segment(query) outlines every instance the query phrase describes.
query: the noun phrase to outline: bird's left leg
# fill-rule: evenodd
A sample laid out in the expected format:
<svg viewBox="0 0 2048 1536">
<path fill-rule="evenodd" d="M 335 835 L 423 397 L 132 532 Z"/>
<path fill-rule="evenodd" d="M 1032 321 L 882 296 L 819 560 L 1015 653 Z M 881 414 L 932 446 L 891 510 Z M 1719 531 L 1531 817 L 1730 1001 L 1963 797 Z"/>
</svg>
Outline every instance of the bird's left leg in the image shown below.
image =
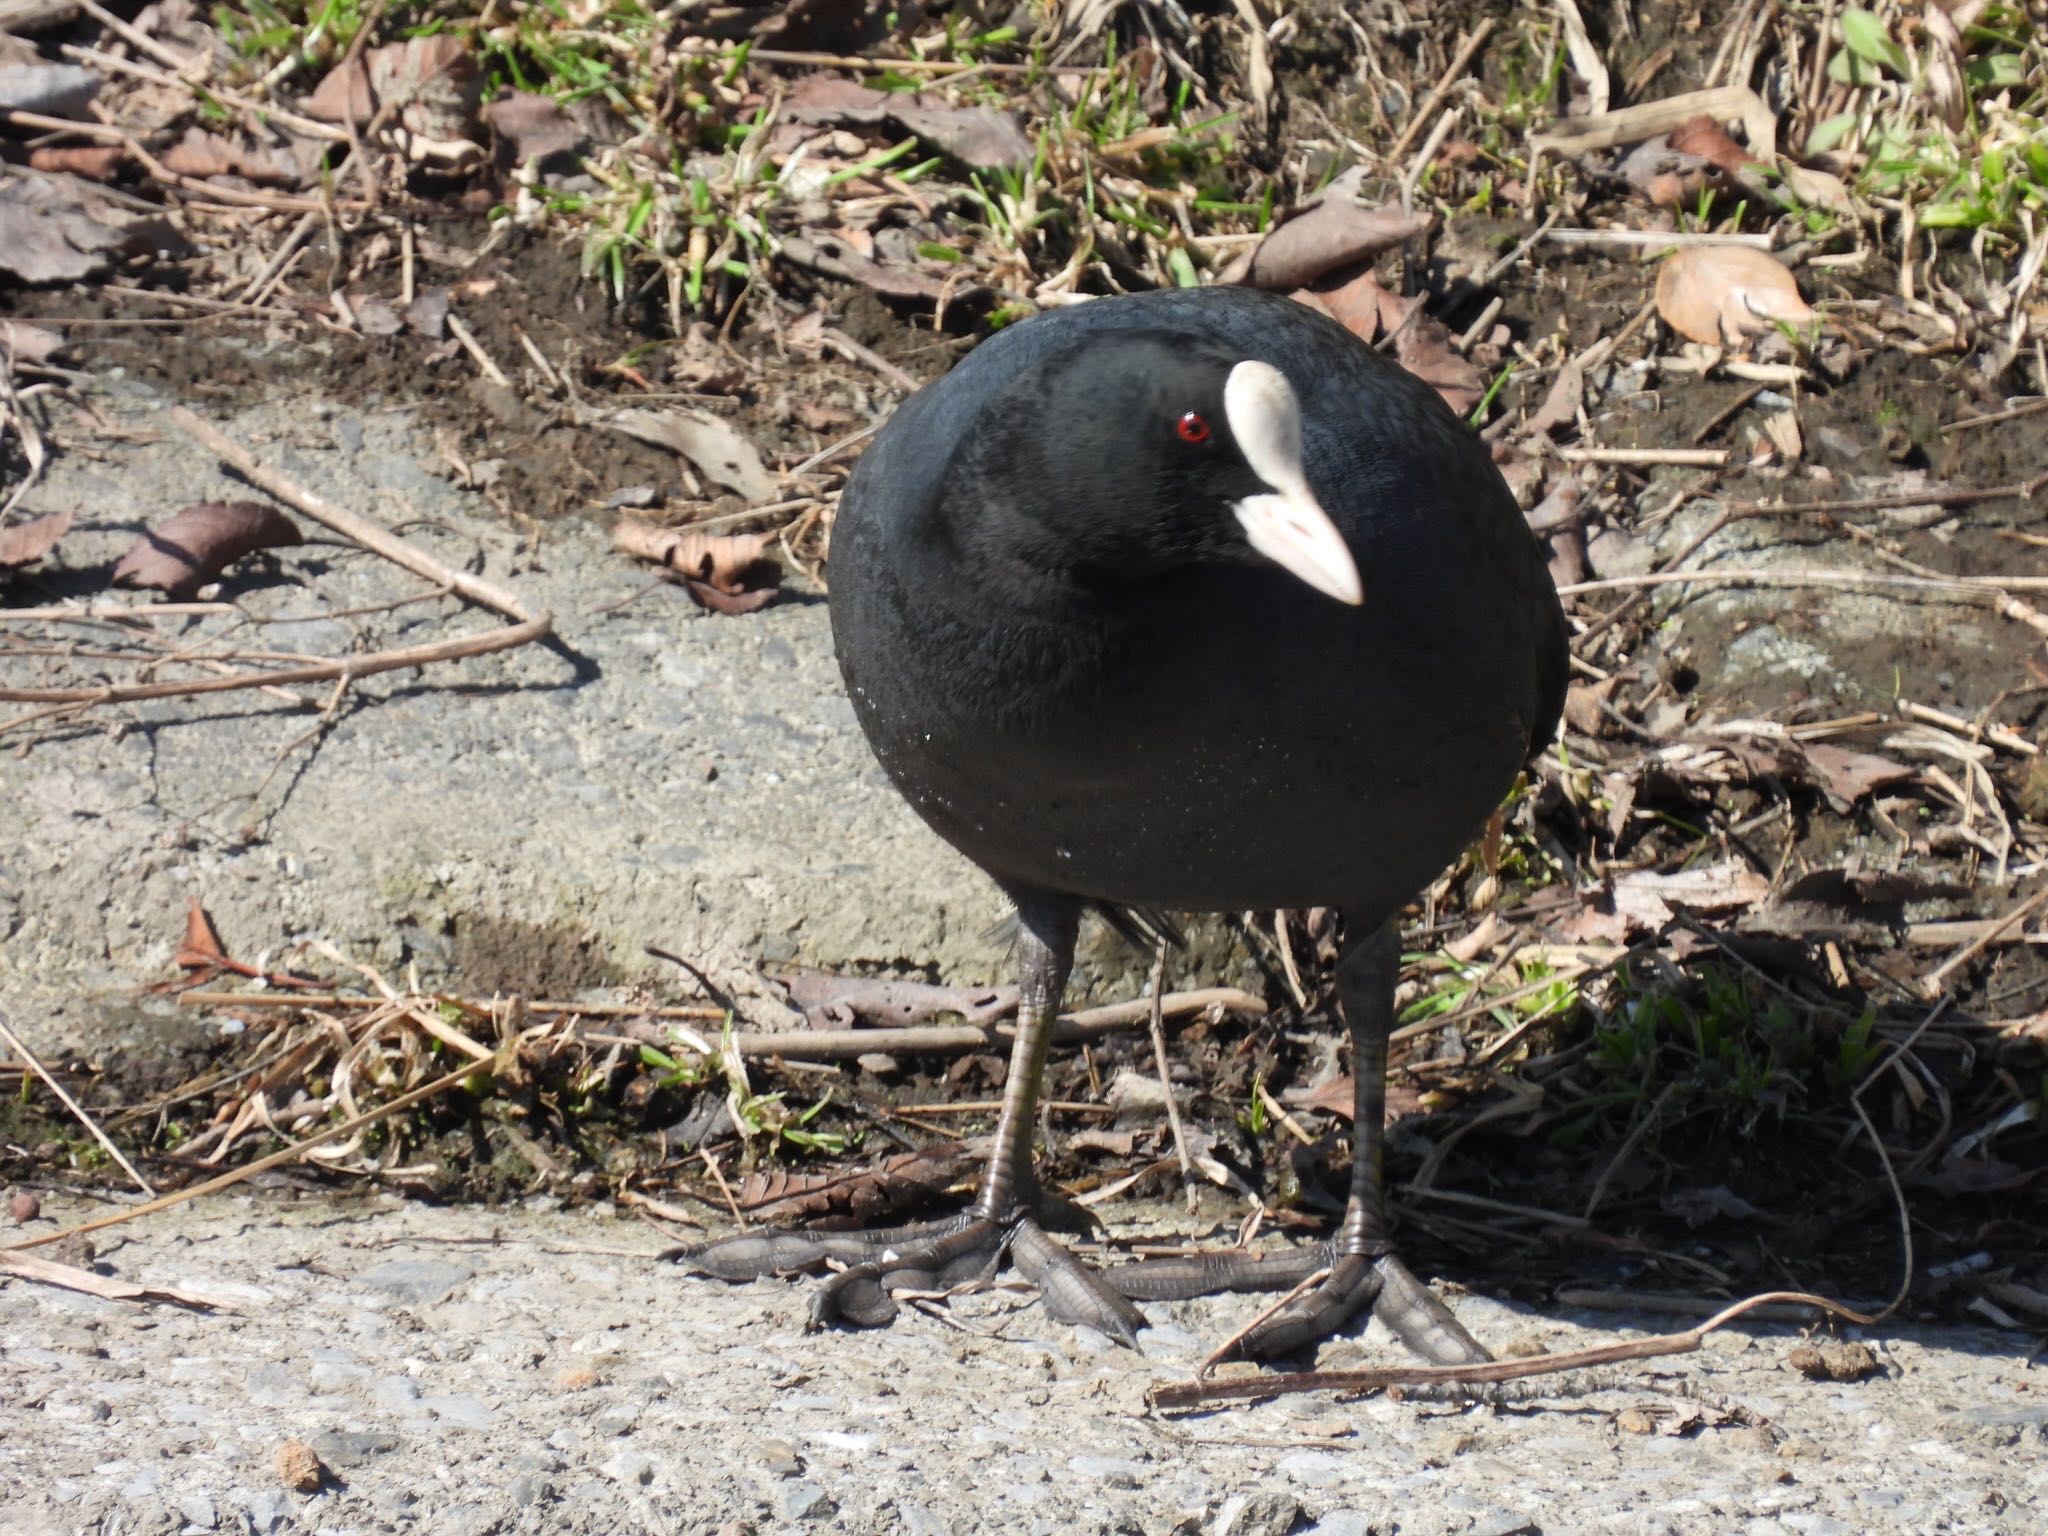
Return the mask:
<svg viewBox="0 0 2048 1536">
<path fill-rule="evenodd" d="M 833 1259 L 847 1266 L 823 1281 L 812 1299 L 811 1326 L 839 1320 L 865 1327 L 887 1324 L 897 1311 L 891 1291 L 951 1285 L 994 1269 L 1005 1248 L 1027 1278 L 1037 1284 L 1049 1311 L 1062 1321 L 1095 1327 L 1130 1345 L 1144 1320 L 1139 1310 L 1045 1232 L 1038 1219 L 1040 1192 L 1032 1165 L 1032 1144 L 1040 1079 L 1072 963 L 1080 906 L 1068 898 L 1013 892 L 1019 908 L 1020 994 L 1017 1029 L 994 1145 L 977 1199 L 966 1211 L 940 1221 L 866 1232 L 812 1232 L 784 1229 L 738 1235 L 683 1255 L 691 1268 L 730 1280 L 818 1267 Z"/>
</svg>

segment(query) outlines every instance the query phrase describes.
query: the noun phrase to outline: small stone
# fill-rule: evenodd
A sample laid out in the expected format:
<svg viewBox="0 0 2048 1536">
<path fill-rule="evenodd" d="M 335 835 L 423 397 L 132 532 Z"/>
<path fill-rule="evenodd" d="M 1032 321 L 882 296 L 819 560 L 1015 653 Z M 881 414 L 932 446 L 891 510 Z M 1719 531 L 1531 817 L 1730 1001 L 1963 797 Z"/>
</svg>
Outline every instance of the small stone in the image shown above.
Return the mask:
<svg viewBox="0 0 2048 1536">
<path fill-rule="evenodd" d="M 291 1507 L 285 1494 L 276 1490 L 263 1489 L 259 1490 L 243 1490 L 241 1495 L 250 1525 L 259 1536 L 265 1536 L 283 1526 L 290 1518 Z"/>
<path fill-rule="evenodd" d="M 177 1501 L 177 1509 L 188 1525 L 203 1531 L 215 1529 L 218 1522 L 217 1510 L 211 1498 L 203 1493 L 196 1492 L 183 1495 Z"/>
<path fill-rule="evenodd" d="M 1639 1408 L 1631 1407 L 1621 1410 L 1616 1416 L 1615 1423 L 1617 1428 L 1624 1433 L 1638 1435 L 1649 1435 L 1655 1431 L 1655 1420 L 1652 1415 Z"/>
<path fill-rule="evenodd" d="M 444 1260 L 392 1260 L 374 1267 L 360 1277 L 360 1284 L 386 1292 L 407 1303 L 425 1305 L 440 1301 L 473 1276 L 474 1271 L 461 1264 Z"/>
<path fill-rule="evenodd" d="M 319 1490 L 325 1474 L 325 1468 L 312 1446 L 303 1440 L 293 1439 L 280 1444 L 275 1459 L 279 1481 L 286 1487 L 299 1493 L 311 1493 Z"/>
<path fill-rule="evenodd" d="M 767 1439 L 756 1444 L 755 1453 L 763 1468 L 777 1476 L 794 1476 L 802 1470 L 802 1463 L 794 1447 L 788 1441 L 777 1439 Z"/>
<path fill-rule="evenodd" d="M 25 1191 L 17 1191 L 12 1196 L 9 1203 L 10 1216 L 17 1224 L 24 1224 L 36 1220 L 40 1215 L 41 1209 L 39 1197 L 33 1193 Z"/>
<path fill-rule="evenodd" d="M 528 1507 L 540 1501 L 547 1494 L 547 1485 L 542 1479 L 532 1475 L 522 1475 L 513 1479 L 507 1486 L 507 1493 L 517 1507 Z"/>
<path fill-rule="evenodd" d="M 439 1419 L 460 1428 L 475 1430 L 488 1430 L 495 1419 L 492 1410 L 478 1399 L 465 1395 L 428 1395 L 421 1398 L 421 1403 Z"/>
<path fill-rule="evenodd" d="M 373 1389 L 373 1398 L 379 1406 L 394 1409 L 408 1408 L 419 1401 L 421 1394 L 417 1383 L 409 1377 L 392 1375 L 379 1378 Z"/>
<path fill-rule="evenodd" d="M 1144 1464 L 1133 1460 L 1099 1456 L 1077 1456 L 1069 1459 L 1068 1468 L 1078 1476 L 1100 1482 L 1109 1487 L 1133 1489 L 1141 1487 L 1148 1470 Z"/>
<path fill-rule="evenodd" d="M 557 1385 L 566 1391 L 583 1391 L 600 1385 L 603 1379 L 599 1372 L 586 1365 L 577 1365 L 563 1369 L 556 1377 Z"/>
<path fill-rule="evenodd" d="M 1376 1528 L 1371 1517 L 1358 1511 L 1340 1510 L 1327 1513 L 1305 1531 L 1304 1536 L 1374 1536 Z"/>
<path fill-rule="evenodd" d="M 160 1476 L 155 1468 L 147 1467 L 140 1470 L 122 1486 L 120 1492 L 124 1498 L 136 1500 L 154 1497 L 159 1490 Z"/>
<path fill-rule="evenodd" d="M 791 1520 L 823 1519 L 837 1513 L 837 1506 L 822 1487 L 807 1481 L 797 1481 L 786 1486 L 783 1496 L 784 1517 Z"/>
<path fill-rule="evenodd" d="M 308 1445 L 325 1466 L 334 1467 L 359 1466 L 367 1463 L 374 1458 L 397 1449 L 400 1444 L 399 1437 L 388 1433 L 360 1431 L 323 1431 L 309 1436 Z"/>
<path fill-rule="evenodd" d="M 644 1485 L 651 1481 L 654 1470 L 654 1459 L 647 1454 L 635 1451 L 621 1451 L 601 1464 L 599 1470 L 619 1483 L 635 1486 Z"/>
<path fill-rule="evenodd" d="M 1217 1536 L 1286 1536 L 1300 1518 L 1300 1505 L 1292 1496 L 1284 1493 L 1268 1491 L 1244 1497 L 1241 1502 L 1228 1500 L 1215 1528 Z"/>
</svg>

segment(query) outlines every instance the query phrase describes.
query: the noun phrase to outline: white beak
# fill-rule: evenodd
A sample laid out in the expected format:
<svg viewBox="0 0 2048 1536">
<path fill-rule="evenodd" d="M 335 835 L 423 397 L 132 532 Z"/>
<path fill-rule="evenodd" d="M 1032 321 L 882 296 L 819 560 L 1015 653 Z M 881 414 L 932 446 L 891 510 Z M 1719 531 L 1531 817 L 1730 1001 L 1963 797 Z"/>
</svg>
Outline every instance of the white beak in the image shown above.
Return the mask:
<svg viewBox="0 0 2048 1536">
<path fill-rule="evenodd" d="M 1250 468 L 1270 488 L 1268 493 L 1249 496 L 1233 506 L 1251 547 L 1318 591 L 1353 606 L 1363 603 L 1363 587 L 1356 563 L 1340 531 L 1316 499 L 1303 472 L 1299 405 L 1293 390 L 1279 370 L 1263 362 L 1248 360 L 1233 367 L 1224 390 L 1225 412 L 1233 435 Z"/>
</svg>

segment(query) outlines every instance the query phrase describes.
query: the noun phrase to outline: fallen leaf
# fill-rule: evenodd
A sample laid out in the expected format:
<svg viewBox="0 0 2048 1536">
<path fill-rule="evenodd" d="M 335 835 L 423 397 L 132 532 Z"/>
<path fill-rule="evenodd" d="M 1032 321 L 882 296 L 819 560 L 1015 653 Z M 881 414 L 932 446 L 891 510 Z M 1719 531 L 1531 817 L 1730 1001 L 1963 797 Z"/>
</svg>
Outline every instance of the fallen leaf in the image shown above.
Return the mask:
<svg viewBox="0 0 2048 1536">
<path fill-rule="evenodd" d="M 589 136 L 552 98 L 515 90 L 481 108 L 480 117 L 510 149 L 515 164 L 549 160 L 558 155 L 572 155 L 589 144 Z"/>
<path fill-rule="evenodd" d="M 1688 120 L 1666 136 L 1671 148 L 1681 153 L 1704 158 L 1729 177 L 1740 179 L 1756 161 L 1713 118 L 1702 115 Z"/>
<path fill-rule="evenodd" d="M 1218 280 L 1282 291 L 1308 286 L 1332 272 L 1376 257 L 1428 229 L 1431 215 L 1404 211 L 1393 205 L 1367 207 L 1356 201 L 1364 180 L 1365 167 L 1357 166 L 1339 176 L 1313 198 L 1290 211 L 1247 256 L 1232 264 Z"/>
<path fill-rule="evenodd" d="M 9 272 L 27 284 L 76 281 L 105 272 L 118 259 L 149 253 L 187 255 L 191 247 L 161 217 L 133 215 L 83 180 L 52 174 L 11 175 L 0 181 L 0 272 Z"/>
<path fill-rule="evenodd" d="M 756 611 L 774 599 L 782 574 L 781 566 L 766 555 L 776 540 L 773 532 L 721 536 L 696 533 L 686 528 L 666 528 L 623 519 L 615 531 L 615 543 L 623 552 L 669 567 L 699 604 L 718 613 L 739 614 Z"/>
<path fill-rule="evenodd" d="M 936 302 L 949 292 L 947 281 L 927 271 L 878 262 L 856 249 L 842 232 L 822 231 L 807 235 L 788 235 L 781 240 L 778 253 L 785 259 L 820 274 L 857 284 L 887 298 Z M 955 283 L 949 291 L 958 299 L 983 291 L 979 284 Z"/>
<path fill-rule="evenodd" d="M 228 957 L 210 917 L 197 896 L 189 898 L 184 938 L 175 958 L 176 965 L 188 969 L 214 969 L 227 962 Z"/>
<path fill-rule="evenodd" d="M 1660 315 L 1679 335 L 1704 344 L 1735 344 L 1746 337 L 1770 331 L 1775 322 L 1806 323 L 1815 317 L 1803 299 L 1790 270 L 1770 254 L 1746 246 L 1706 245 L 1682 248 L 1661 265 L 1656 286 L 1656 303 Z"/>
<path fill-rule="evenodd" d="M 58 543 L 71 527 L 75 513 L 67 509 L 7 527 L 0 527 L 0 570 L 20 568 L 38 562 Z M 5 323 L 0 321 L 0 332 L 4 332 Z"/>
<path fill-rule="evenodd" d="M 129 157 L 129 151 L 122 145 L 45 146 L 30 151 L 29 164 L 33 170 L 78 176 L 92 181 L 103 182 L 114 180 Z"/>
<path fill-rule="evenodd" d="M 215 578 L 236 561 L 259 550 L 301 543 L 304 539 L 295 524 L 275 508 L 262 502 L 206 502 L 186 507 L 140 536 L 116 567 L 111 580 L 117 586 L 160 590 L 174 597 L 185 596 Z"/>
<path fill-rule="evenodd" d="M 1524 436 L 1551 435 L 1560 427 L 1575 425 L 1584 395 L 1584 368 L 1579 358 L 1573 358 L 1560 367 L 1543 402 L 1522 426 Z"/>
<path fill-rule="evenodd" d="M 1468 413 L 1484 395 L 1485 377 L 1476 365 L 1455 351 L 1450 333 L 1442 323 L 1422 311 L 1423 296 L 1404 299 L 1382 288 L 1369 270 L 1332 282 L 1294 291 L 1290 296 L 1330 315 L 1362 340 L 1372 344 L 1390 333 L 1394 338 L 1394 356 L 1406 370 L 1428 382 L 1460 415 Z"/>
<path fill-rule="evenodd" d="M 882 92 L 836 76 L 816 73 L 800 81 L 784 100 L 783 115 L 790 120 L 816 126 L 895 126 L 965 165 L 979 169 L 1020 167 L 1030 161 L 1035 150 L 1012 115 L 986 107 L 959 107 L 930 100 L 919 94 Z"/>
<path fill-rule="evenodd" d="M 814 1028 L 838 1028 L 862 1026 L 906 1027 L 955 1018 L 969 1024 L 987 1024 L 1013 1013 L 1019 1000 L 1016 986 L 962 987 L 902 980 L 842 976 L 824 971 L 771 972 L 769 978 L 785 987 L 791 1003 L 801 1010 Z"/>
<path fill-rule="evenodd" d="M 1433 316 L 1417 312 L 1395 338 L 1395 356 L 1404 368 L 1433 387 L 1460 417 L 1468 416 L 1485 396 L 1486 379 L 1478 366 L 1455 350 L 1449 329 Z M 1422 301 L 1420 294 L 1412 302 L 1419 307 Z"/>
<path fill-rule="evenodd" d="M 927 1201 L 946 1190 L 973 1166 L 973 1154 L 965 1144 L 952 1141 L 916 1151 L 892 1155 L 873 1167 L 842 1172 L 810 1174 L 758 1172 L 747 1177 L 735 1191 L 736 1203 L 751 1216 L 770 1223 L 835 1217 L 866 1221 Z"/>
<path fill-rule="evenodd" d="M 1630 871 L 1613 882 L 1613 910 L 1640 930 L 1657 931 L 1673 920 L 1676 908 L 1702 912 L 1728 912 L 1756 905 L 1769 891 L 1769 880 L 1740 861 L 1731 859 L 1712 866 L 1666 873 L 1646 870 Z"/>
<path fill-rule="evenodd" d="M 771 500 L 776 489 L 776 481 L 767 471 L 751 441 L 725 420 L 702 412 L 674 409 L 663 411 L 632 408 L 616 411 L 603 418 L 604 424 L 621 433 L 683 457 L 708 478 L 755 503 Z"/>
<path fill-rule="evenodd" d="M 480 75 L 462 35 L 444 31 L 369 50 L 368 54 L 330 70 L 301 104 L 301 111 L 316 120 L 365 127 L 385 106 L 395 107 L 396 123 L 411 133 L 445 141 L 466 136 L 474 122 Z"/>
<path fill-rule="evenodd" d="M 1312 1089 L 1291 1091 L 1281 1096 L 1287 1108 L 1330 1113 L 1348 1121 L 1353 1118 L 1355 1085 L 1352 1075 L 1344 1074 L 1329 1079 Z M 1386 1085 L 1386 1120 L 1389 1124 L 1420 1111 L 1421 1097 L 1419 1090 L 1404 1084 L 1391 1082 Z"/>
<path fill-rule="evenodd" d="M 234 138 L 196 127 L 188 127 L 179 142 L 166 148 L 158 157 L 163 165 L 176 174 L 202 180 L 219 176 L 236 176 L 257 184 L 288 186 L 299 184 L 300 175 L 288 152 L 263 145 L 249 135 L 239 135 Z"/>
</svg>

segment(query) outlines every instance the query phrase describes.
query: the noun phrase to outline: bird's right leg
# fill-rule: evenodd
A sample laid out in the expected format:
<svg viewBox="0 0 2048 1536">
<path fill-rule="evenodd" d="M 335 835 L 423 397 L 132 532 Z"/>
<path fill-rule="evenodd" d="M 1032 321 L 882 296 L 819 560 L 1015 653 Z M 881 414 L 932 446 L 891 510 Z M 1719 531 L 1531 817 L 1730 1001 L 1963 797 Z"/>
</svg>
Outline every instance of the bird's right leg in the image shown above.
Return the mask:
<svg viewBox="0 0 2048 1536">
<path fill-rule="evenodd" d="M 1069 900 L 1018 893 L 1020 990 L 1017 1032 L 993 1147 L 977 1199 L 966 1211 L 940 1221 L 862 1232 L 815 1232 L 785 1228 L 742 1234 L 686 1253 L 684 1265 L 735 1282 L 773 1273 L 820 1268 L 830 1259 L 846 1266 L 821 1283 L 812 1300 L 811 1327 L 838 1320 L 862 1327 L 887 1325 L 897 1311 L 892 1291 L 942 1288 L 993 1272 L 1006 1250 L 1026 1277 L 1038 1285 L 1049 1312 L 1062 1321 L 1095 1327 L 1130 1345 L 1144 1321 L 1136 1306 L 1104 1283 L 1044 1231 L 1038 1220 L 1040 1194 L 1032 1165 L 1032 1140 L 1040 1079 L 1073 957 L 1080 908 Z"/>
</svg>

